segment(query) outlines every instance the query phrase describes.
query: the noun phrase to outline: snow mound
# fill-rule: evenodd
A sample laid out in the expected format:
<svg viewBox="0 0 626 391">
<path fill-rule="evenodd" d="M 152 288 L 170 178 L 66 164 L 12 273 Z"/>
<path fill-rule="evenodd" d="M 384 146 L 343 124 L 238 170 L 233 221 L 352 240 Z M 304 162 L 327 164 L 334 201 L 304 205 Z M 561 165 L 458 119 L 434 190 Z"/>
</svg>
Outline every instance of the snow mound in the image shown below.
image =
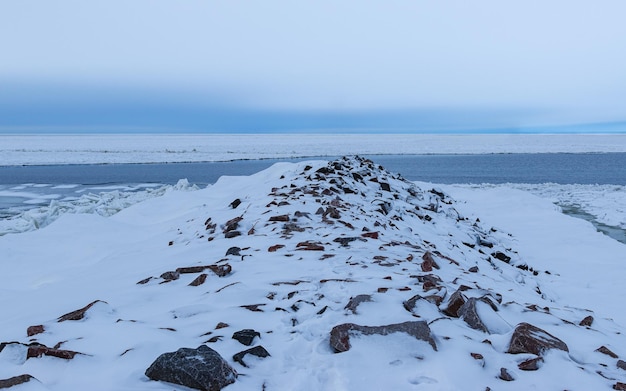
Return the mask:
<svg viewBox="0 0 626 391">
<path fill-rule="evenodd" d="M 239 376 L 226 390 L 354 390 L 377 389 L 411 390 L 522 389 L 609 389 L 624 382 L 624 328 L 609 318 L 594 316 L 593 308 L 577 308 L 576 303 L 564 302 L 550 287 L 550 263 L 529 264 L 518 253 L 514 236 L 463 215 L 456 200 L 438 188 L 414 184 L 364 158 L 346 157 L 330 162 L 280 163 L 249 177 L 223 177 L 208 189 L 189 192 L 173 191 L 131 206 L 106 219 L 83 216 L 60 220 L 38 231 L 0 237 L 3 258 L 0 306 L 4 309 L 0 338 L 0 380 L 28 373 L 51 391 L 83 388 L 153 390 L 187 388 L 148 379 L 144 372 L 161 354 L 207 345 L 227 361 Z"/>
</svg>

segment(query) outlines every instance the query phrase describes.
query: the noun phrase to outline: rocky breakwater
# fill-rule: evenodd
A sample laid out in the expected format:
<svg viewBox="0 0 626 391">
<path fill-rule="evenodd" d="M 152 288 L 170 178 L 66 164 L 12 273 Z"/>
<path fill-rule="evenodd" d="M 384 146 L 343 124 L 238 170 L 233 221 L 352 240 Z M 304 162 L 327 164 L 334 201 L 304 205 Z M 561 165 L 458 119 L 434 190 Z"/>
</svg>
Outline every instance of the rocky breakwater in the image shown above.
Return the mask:
<svg viewBox="0 0 626 391">
<path fill-rule="evenodd" d="M 151 328 L 168 331 L 157 335 L 171 346 L 182 340 L 189 345 L 171 349 L 145 363 L 147 378 L 202 390 L 237 389 L 324 389 L 341 384 L 357 387 L 361 378 L 373 385 L 387 385 L 389 389 L 409 389 L 419 384 L 436 389 L 563 389 L 573 381 L 606 389 L 624 389 L 623 346 L 613 346 L 612 337 L 623 331 L 608 319 L 594 319 L 591 308 L 578 308 L 544 292 L 544 277 L 551 272 L 543 265 L 528 265 L 513 248 L 514 237 L 461 215 L 455 207 L 456 201 L 435 187 L 414 184 L 366 159 L 346 156 L 335 161 L 278 165 L 248 178 L 225 178 L 207 191 L 207 203 L 169 225 L 178 224 L 163 249 L 169 267 L 145 275 L 132 289 L 138 298 L 151 291 L 181 299 L 164 301 L 159 310 L 169 318 L 167 328 L 149 321 L 147 314 L 132 316 L 132 308 L 125 309 L 132 331 Z M 36 337 L 48 334 L 46 322 L 31 330 L 38 332 L 29 343 L 13 342 L 0 344 L 0 349 L 24 350 L 24 362 L 55 350 L 40 349 Z M 151 332 L 119 355 L 134 351 L 150 352 L 142 344 L 151 343 L 157 334 Z M 103 310 L 111 301 L 103 298 L 83 311 Z M 70 353 L 60 358 L 70 360 L 78 353 L 87 361 L 99 352 Z M 569 374 L 570 380 L 555 378 L 554 371 Z M 28 381 L 30 375 L 24 375 L 17 381 Z M 40 354 L 29 354 L 35 347 Z"/>
</svg>

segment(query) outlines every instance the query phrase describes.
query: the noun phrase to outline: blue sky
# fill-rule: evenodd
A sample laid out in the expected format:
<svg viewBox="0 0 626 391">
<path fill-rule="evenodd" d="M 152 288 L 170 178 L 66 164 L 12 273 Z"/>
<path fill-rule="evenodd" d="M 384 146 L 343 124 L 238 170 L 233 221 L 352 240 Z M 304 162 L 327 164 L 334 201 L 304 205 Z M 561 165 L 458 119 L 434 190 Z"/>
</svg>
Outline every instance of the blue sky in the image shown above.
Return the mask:
<svg viewBox="0 0 626 391">
<path fill-rule="evenodd" d="M 159 131 L 163 132 L 346 131 L 434 132 L 453 131 L 542 131 L 553 125 L 565 125 L 560 131 L 590 131 L 593 127 L 568 126 L 587 123 L 609 123 L 604 130 L 626 131 L 626 28 L 626 2 L 619 0 L 593 1 L 565 0 L 504 2 L 495 0 L 459 1 L 295 1 L 283 0 L 251 1 L 77 0 L 0 2 L 0 131 Z"/>
</svg>

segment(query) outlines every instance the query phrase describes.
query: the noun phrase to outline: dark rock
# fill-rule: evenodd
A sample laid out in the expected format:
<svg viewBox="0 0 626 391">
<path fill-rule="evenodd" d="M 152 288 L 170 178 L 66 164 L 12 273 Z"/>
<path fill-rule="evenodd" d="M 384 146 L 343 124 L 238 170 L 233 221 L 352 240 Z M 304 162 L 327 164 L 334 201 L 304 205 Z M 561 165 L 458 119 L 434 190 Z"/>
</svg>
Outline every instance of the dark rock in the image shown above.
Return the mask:
<svg viewBox="0 0 626 391">
<path fill-rule="evenodd" d="M 207 275 L 208 274 L 204 273 L 196 277 L 192 282 L 187 285 L 192 286 L 198 286 L 202 285 L 206 281 Z"/>
<path fill-rule="evenodd" d="M 527 323 L 519 323 L 516 327 L 511 338 L 507 352 L 508 353 L 516 354 L 521 353 L 529 353 L 539 355 L 545 350 L 550 349 L 557 349 L 569 352 L 567 345 L 563 341 L 543 330 L 537 327 Z"/>
<path fill-rule="evenodd" d="M 136 283 L 138 284 L 145 284 L 150 281 L 153 277 L 149 277 L 147 278 L 146 278 Z"/>
<path fill-rule="evenodd" d="M 181 274 L 188 274 L 199 273 L 205 270 L 207 266 L 193 266 L 189 267 L 180 267 L 176 269 L 176 273 L 177 272 Z"/>
<path fill-rule="evenodd" d="M 359 237 L 338 237 L 333 240 L 333 242 L 340 243 L 342 246 L 347 247 L 349 243 L 350 243 L 357 240 L 364 241 L 366 241 L 367 240 Z"/>
<path fill-rule="evenodd" d="M 186 348 L 181 348 L 175 352 L 165 353 L 158 357 L 146 371 L 145 373 L 147 377 L 153 380 L 164 381 L 196 389 L 210 391 L 218 391 L 230 384 L 234 383 L 237 376 L 237 372 L 214 350 L 204 344 L 196 349 Z"/>
<path fill-rule="evenodd" d="M 260 333 L 252 329 L 245 329 L 238 331 L 233 334 L 232 338 L 247 346 L 249 346 L 252 344 L 255 337 L 259 337 L 260 339 Z"/>
<path fill-rule="evenodd" d="M 379 233 L 377 232 L 366 232 L 360 235 L 362 236 L 362 237 L 374 239 L 378 239 L 379 237 Z"/>
<path fill-rule="evenodd" d="M 602 353 L 609 356 L 613 358 L 619 358 L 618 355 L 613 352 L 605 346 L 602 346 L 597 349 L 594 351 Z"/>
<path fill-rule="evenodd" d="M 234 238 L 242 235 L 240 231 L 232 230 L 234 231 L 228 231 L 224 234 L 226 239 Z"/>
<path fill-rule="evenodd" d="M 537 357 L 535 358 L 529 359 L 522 362 L 518 364 L 518 368 L 521 370 L 528 371 L 534 371 L 539 369 L 540 368 L 540 364 L 544 362 L 542 357 Z"/>
<path fill-rule="evenodd" d="M 236 256 L 240 256 L 241 254 L 240 255 L 241 248 L 237 247 L 230 247 L 227 251 L 225 255 L 226 256 L 232 255 Z"/>
<path fill-rule="evenodd" d="M 502 252 L 498 251 L 493 253 L 492 252 L 491 256 L 497 259 L 506 263 L 509 263 L 511 259 L 511 257 Z"/>
<path fill-rule="evenodd" d="M 513 381 L 515 380 L 512 375 L 508 372 L 506 368 L 501 368 L 499 377 L 501 380 L 508 381 Z"/>
<path fill-rule="evenodd" d="M 381 190 L 390 192 L 391 190 L 389 183 L 384 182 L 380 182 L 380 186 Z"/>
<path fill-rule="evenodd" d="M 287 214 L 283 215 L 273 216 L 269 218 L 269 221 L 274 222 L 286 222 L 290 221 L 289 215 Z"/>
<path fill-rule="evenodd" d="M 626 362 L 622 360 L 618 360 L 616 366 L 621 369 L 626 370 Z"/>
<path fill-rule="evenodd" d="M 235 209 L 241 204 L 241 200 L 238 198 L 237 198 L 228 205 L 233 209 Z"/>
<path fill-rule="evenodd" d="M 61 322 L 70 320 L 73 321 L 80 320 L 84 318 L 86 312 L 95 304 L 103 301 L 97 300 L 95 300 L 84 307 L 79 309 L 63 315 L 57 319 L 57 322 Z"/>
<path fill-rule="evenodd" d="M 350 345 L 349 341 L 350 333 L 358 332 L 364 335 L 386 335 L 397 332 L 404 332 L 420 340 L 428 342 L 434 350 L 437 350 L 435 342 L 432 337 L 430 329 L 425 321 L 410 321 L 401 323 L 382 326 L 362 326 L 351 323 L 342 324 L 334 327 L 331 331 L 330 336 L 330 344 L 336 353 L 344 352 L 350 350 Z"/>
<path fill-rule="evenodd" d="M 473 273 L 477 273 L 479 270 L 480 269 L 476 266 L 474 266 L 470 268 L 469 267 L 468 271 Z"/>
<path fill-rule="evenodd" d="M 359 305 L 364 302 L 369 302 L 373 301 L 371 295 L 363 294 L 362 294 L 351 298 L 347 305 L 346 305 L 344 309 L 348 310 L 355 314 L 357 313 L 356 310 Z"/>
<path fill-rule="evenodd" d="M 23 375 L 16 376 L 6 379 L 0 379 L 0 389 L 5 389 L 10 388 L 14 386 L 29 382 L 32 378 L 33 380 L 35 378 L 28 374 L 21 374 Z"/>
<path fill-rule="evenodd" d="M 489 331 L 485 324 L 481 320 L 477 312 L 476 306 L 477 298 L 469 298 L 462 306 L 458 311 L 459 317 L 465 321 L 471 328 L 485 332 L 489 334 Z"/>
<path fill-rule="evenodd" d="M 169 271 L 162 273 L 159 277 L 163 279 L 167 282 L 179 279 L 180 275 L 181 274 L 177 271 Z"/>
<path fill-rule="evenodd" d="M 44 326 L 42 325 L 35 325 L 27 328 L 27 336 L 30 337 L 39 334 L 43 333 L 45 330 Z"/>
<path fill-rule="evenodd" d="M 449 300 L 446 308 L 441 311 L 446 315 L 457 318 L 459 317 L 459 312 L 460 308 L 464 305 L 466 301 L 465 297 L 460 290 L 456 290 L 451 296 Z"/>
<path fill-rule="evenodd" d="M 579 325 L 581 326 L 585 326 L 587 327 L 591 326 L 594 320 L 593 316 L 588 316 L 586 317 L 580 321 Z"/>
<path fill-rule="evenodd" d="M 252 348 L 238 353 L 233 356 L 233 360 L 236 362 L 240 363 L 243 367 L 248 367 L 243 360 L 243 359 L 247 354 L 251 354 L 258 357 L 264 358 L 270 356 L 269 352 L 263 347 L 261 346 L 256 346 Z"/>
<path fill-rule="evenodd" d="M 613 385 L 613 389 L 616 390 L 622 391 L 626 391 L 626 383 L 618 382 L 617 383 Z"/>
</svg>

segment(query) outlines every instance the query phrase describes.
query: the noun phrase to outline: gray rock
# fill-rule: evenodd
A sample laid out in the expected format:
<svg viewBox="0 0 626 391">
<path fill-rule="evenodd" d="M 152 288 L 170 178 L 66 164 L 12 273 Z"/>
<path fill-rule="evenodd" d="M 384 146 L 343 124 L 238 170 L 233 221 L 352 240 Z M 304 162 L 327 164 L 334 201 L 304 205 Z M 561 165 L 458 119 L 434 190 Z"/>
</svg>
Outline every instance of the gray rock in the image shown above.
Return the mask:
<svg viewBox="0 0 626 391">
<path fill-rule="evenodd" d="M 262 346 L 259 345 L 252 348 L 238 353 L 233 356 L 234 361 L 239 363 L 245 367 L 249 367 L 242 359 L 248 354 L 263 358 L 270 356 L 269 352 Z"/>
<path fill-rule="evenodd" d="M 165 353 L 158 357 L 146 371 L 145 373 L 147 377 L 153 380 L 164 381 L 200 390 L 213 391 L 218 391 L 230 384 L 234 383 L 237 376 L 237 372 L 214 350 L 205 345 L 201 345 L 196 349 L 186 348 L 182 348 L 174 352 Z"/>
<path fill-rule="evenodd" d="M 406 322 L 382 326 L 362 326 L 351 323 L 347 323 L 336 326 L 331 330 L 330 340 L 330 344 L 336 353 L 344 352 L 350 349 L 349 337 L 351 332 L 357 332 L 366 335 L 386 335 L 397 332 L 403 332 L 421 340 L 428 342 L 435 351 L 437 350 L 435 342 L 432 337 L 430 329 L 428 325 L 425 321 L 408 321 Z"/>
<path fill-rule="evenodd" d="M 249 346 L 252 344 L 255 337 L 259 337 L 260 339 L 260 334 L 259 332 L 252 329 L 242 329 L 244 330 L 237 331 L 233 334 L 232 338 L 238 341 L 244 345 Z"/>
<path fill-rule="evenodd" d="M 537 355 L 541 355 L 542 352 L 549 349 L 556 349 L 570 352 L 567 346 L 563 341 L 543 330 L 537 327 L 527 323 L 519 323 L 516 327 L 511 338 L 507 352 L 512 354 L 525 353 L 529 353 Z"/>
</svg>

